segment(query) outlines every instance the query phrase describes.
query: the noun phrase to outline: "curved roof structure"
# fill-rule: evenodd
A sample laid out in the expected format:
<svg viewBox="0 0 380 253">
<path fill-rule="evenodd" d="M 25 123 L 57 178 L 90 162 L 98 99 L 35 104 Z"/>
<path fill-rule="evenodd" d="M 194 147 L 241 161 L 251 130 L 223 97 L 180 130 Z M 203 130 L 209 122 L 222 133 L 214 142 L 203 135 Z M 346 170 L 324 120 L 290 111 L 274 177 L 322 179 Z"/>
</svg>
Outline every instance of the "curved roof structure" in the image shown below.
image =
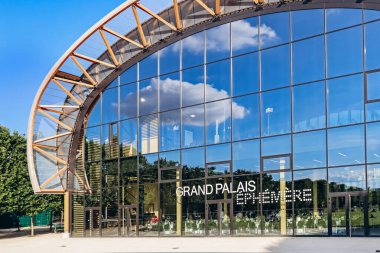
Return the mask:
<svg viewBox="0 0 380 253">
<path fill-rule="evenodd" d="M 83 128 L 94 104 L 100 92 L 106 88 L 115 77 L 138 61 L 168 44 L 208 27 L 215 26 L 227 21 L 244 17 L 292 9 L 305 9 L 323 7 L 341 7 L 379 9 L 379 1 L 364 1 L 344 0 L 340 1 L 318 0 L 288 0 L 186 0 L 180 1 L 172 0 L 172 6 L 158 13 L 151 10 L 148 6 L 154 1 L 150 0 L 128 0 L 110 13 L 92 27 L 75 42 L 57 62 L 46 76 L 35 98 L 30 114 L 28 134 L 28 162 L 29 172 L 33 188 L 36 193 L 63 193 L 67 191 L 91 191 L 87 181 L 84 165 L 80 161 L 84 158 L 83 145 Z"/>
</svg>

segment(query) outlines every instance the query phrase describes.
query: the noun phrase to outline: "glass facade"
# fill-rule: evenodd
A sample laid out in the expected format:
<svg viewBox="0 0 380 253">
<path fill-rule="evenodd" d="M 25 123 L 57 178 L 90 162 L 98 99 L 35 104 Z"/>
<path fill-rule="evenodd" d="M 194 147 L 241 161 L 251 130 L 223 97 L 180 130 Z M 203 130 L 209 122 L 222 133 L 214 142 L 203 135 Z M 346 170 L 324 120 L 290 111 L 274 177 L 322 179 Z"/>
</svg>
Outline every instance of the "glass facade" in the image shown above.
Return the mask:
<svg viewBox="0 0 380 253">
<path fill-rule="evenodd" d="M 340 9 L 316 9 L 276 13 L 244 19 L 220 25 L 185 38 L 145 58 L 116 78 L 116 87 L 106 89 L 101 95 L 89 118 L 86 129 L 85 160 L 91 193 L 82 198 L 80 194 L 74 196 L 73 217 L 85 209 L 85 231 L 99 231 L 83 234 L 87 236 L 265 236 L 279 235 L 356 236 L 371 236 L 380 235 L 380 97 L 379 46 L 380 16 L 367 19 L 365 10 Z"/>
</svg>

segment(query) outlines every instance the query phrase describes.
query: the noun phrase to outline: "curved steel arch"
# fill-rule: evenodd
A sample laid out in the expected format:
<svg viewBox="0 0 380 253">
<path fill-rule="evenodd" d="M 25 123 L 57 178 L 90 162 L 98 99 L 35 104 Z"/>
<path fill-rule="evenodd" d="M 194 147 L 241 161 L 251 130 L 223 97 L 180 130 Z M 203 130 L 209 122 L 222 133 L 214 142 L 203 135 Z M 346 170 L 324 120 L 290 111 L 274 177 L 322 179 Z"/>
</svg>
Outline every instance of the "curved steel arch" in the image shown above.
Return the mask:
<svg viewBox="0 0 380 253">
<path fill-rule="evenodd" d="M 173 5 L 167 9 L 157 14 L 141 4 L 139 0 L 129 0 L 115 9 L 92 27 L 73 44 L 57 62 L 44 79 L 36 96 L 31 110 L 29 122 L 27 151 L 29 172 L 33 188 L 36 193 L 63 193 L 67 191 L 90 191 L 85 174 L 84 165 L 77 162 L 83 158 L 83 129 L 86 120 L 99 94 L 110 84 L 112 80 L 138 61 L 168 44 L 205 29 L 242 18 L 283 11 L 303 9 L 340 7 L 374 9 L 380 10 L 380 3 L 374 0 L 370 1 L 362 1 L 348 0 L 344 1 L 314 0 L 292 0 L 286 1 L 264 0 L 186 0 L 179 2 L 173 0 Z M 108 24 L 129 10 L 133 13 L 136 27 L 126 34 L 110 29 Z M 105 50 L 98 56 L 88 56 L 77 51 L 98 32 L 104 44 Z M 63 71 L 61 69 L 70 59 L 80 71 L 80 75 Z M 139 12 L 143 12 L 152 17 L 144 22 L 140 23 Z M 56 92 L 64 96 L 48 104 L 54 96 L 49 91 Z M 110 36 L 118 40 L 111 45 L 109 41 Z M 89 62 L 90 66 L 84 66 L 83 62 Z"/>
</svg>

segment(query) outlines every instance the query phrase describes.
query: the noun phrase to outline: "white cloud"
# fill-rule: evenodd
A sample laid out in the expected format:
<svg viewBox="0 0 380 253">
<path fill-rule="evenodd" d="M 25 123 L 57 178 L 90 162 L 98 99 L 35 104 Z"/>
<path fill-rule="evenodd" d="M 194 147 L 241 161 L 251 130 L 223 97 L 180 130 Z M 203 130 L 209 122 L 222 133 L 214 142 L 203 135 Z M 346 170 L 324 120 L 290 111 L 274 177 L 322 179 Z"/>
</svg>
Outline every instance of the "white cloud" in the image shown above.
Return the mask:
<svg viewBox="0 0 380 253">
<path fill-rule="evenodd" d="M 167 78 L 159 81 L 161 90 L 160 95 L 160 99 L 161 103 L 178 103 L 178 97 L 180 93 L 180 81 Z M 229 112 L 225 115 L 223 112 L 224 108 L 229 108 L 230 100 L 226 100 L 216 103 L 211 103 L 207 105 L 207 114 L 208 122 L 215 122 L 217 119 L 219 123 L 222 123 L 230 117 Z M 182 82 L 183 99 L 186 104 L 190 104 L 199 103 L 199 94 L 203 95 L 204 91 L 203 89 L 204 85 L 201 83 L 194 84 L 187 82 Z M 155 107 L 157 102 L 155 99 L 151 99 L 158 91 L 158 78 L 152 78 L 150 84 L 142 89 L 140 92 L 140 101 L 144 98 L 144 105 L 146 108 Z M 196 115 L 203 115 L 203 106 L 196 106 L 194 107 L 189 107 L 185 110 L 187 115 L 194 115 L 195 117 L 187 119 L 189 120 L 184 119 L 186 123 L 196 126 L 203 126 L 203 117 L 196 117 Z M 126 108 L 135 110 L 136 104 L 136 94 L 130 93 L 120 99 L 122 100 L 121 107 L 121 114 L 126 113 Z M 232 103 L 233 117 L 236 119 L 241 119 L 250 113 L 249 110 L 233 101 Z M 206 84 L 206 93 L 216 99 L 228 98 L 227 92 L 223 90 L 219 90 L 213 87 L 209 84 Z"/>
</svg>

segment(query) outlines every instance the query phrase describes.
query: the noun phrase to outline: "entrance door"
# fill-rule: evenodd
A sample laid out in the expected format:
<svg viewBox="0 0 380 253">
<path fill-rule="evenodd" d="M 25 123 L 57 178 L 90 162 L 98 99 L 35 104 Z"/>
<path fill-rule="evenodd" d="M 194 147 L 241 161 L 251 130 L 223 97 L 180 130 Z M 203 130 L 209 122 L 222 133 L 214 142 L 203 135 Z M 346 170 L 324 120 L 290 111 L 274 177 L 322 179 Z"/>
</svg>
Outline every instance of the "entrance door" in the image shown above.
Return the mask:
<svg viewBox="0 0 380 253">
<path fill-rule="evenodd" d="M 122 206 L 121 209 L 122 230 L 121 232 L 122 236 L 133 237 L 134 237 L 138 236 L 139 220 L 138 210 L 138 206 L 136 205 L 128 205 L 126 206 Z"/>
<path fill-rule="evenodd" d="M 333 236 L 368 236 L 368 208 L 366 204 L 367 192 L 345 192 L 343 193 L 330 193 L 329 200 L 329 234 Z"/>
<path fill-rule="evenodd" d="M 88 207 L 86 208 L 85 209 L 85 236 L 93 237 L 97 236 L 101 236 L 101 226 L 102 220 L 101 215 L 101 211 L 100 207 Z"/>
<path fill-rule="evenodd" d="M 233 207 L 231 199 L 225 199 L 221 200 L 207 200 L 206 204 L 205 227 L 207 236 L 228 236 L 232 235 L 233 221 L 232 216 L 233 218 Z"/>
</svg>

